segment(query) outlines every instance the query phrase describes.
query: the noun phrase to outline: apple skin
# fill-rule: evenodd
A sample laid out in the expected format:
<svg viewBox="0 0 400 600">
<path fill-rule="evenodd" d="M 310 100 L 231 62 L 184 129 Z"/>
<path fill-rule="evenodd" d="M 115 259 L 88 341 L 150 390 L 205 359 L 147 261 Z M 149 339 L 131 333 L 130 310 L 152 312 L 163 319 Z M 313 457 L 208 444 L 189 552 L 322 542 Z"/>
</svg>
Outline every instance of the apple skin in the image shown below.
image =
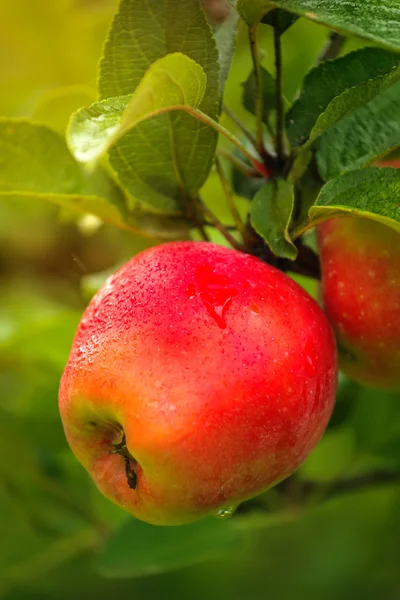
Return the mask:
<svg viewBox="0 0 400 600">
<path fill-rule="evenodd" d="M 351 216 L 343 216 L 326 221 L 318 226 L 318 238 L 321 258 L 323 299 L 326 313 L 334 327 L 338 341 L 340 366 L 347 375 L 361 383 L 380 389 L 395 390 L 400 388 L 400 234 L 387 226 L 371 219 Z"/>
<path fill-rule="evenodd" d="M 60 386 L 59 405 L 67 439 L 77 458 L 89 472 L 103 494 L 139 519 L 153 524 L 170 525 L 183 524 L 232 506 L 261 492 L 290 475 L 306 457 L 322 436 L 333 409 L 337 383 L 336 348 L 332 329 L 322 310 L 306 292 L 283 273 L 246 254 L 205 242 L 174 242 L 157 246 L 136 256 L 111 277 L 90 303 L 80 323 Z M 123 457 L 109 452 L 121 439 L 123 430 L 137 480 L 136 490 L 129 487 Z"/>
</svg>

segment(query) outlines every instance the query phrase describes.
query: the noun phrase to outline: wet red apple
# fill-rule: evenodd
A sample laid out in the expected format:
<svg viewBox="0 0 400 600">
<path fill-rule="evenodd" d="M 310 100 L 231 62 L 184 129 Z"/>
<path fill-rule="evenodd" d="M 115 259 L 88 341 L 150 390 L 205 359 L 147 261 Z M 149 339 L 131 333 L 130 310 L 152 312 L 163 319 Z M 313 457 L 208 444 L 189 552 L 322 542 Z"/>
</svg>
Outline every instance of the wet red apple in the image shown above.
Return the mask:
<svg viewBox="0 0 400 600">
<path fill-rule="evenodd" d="M 324 222 L 318 227 L 318 231 L 323 281 L 323 299 L 326 312 L 337 333 L 340 364 L 344 372 L 361 383 L 384 389 L 400 389 L 400 234 L 389 227 L 371 219 L 351 216 L 344 216 Z"/>
<path fill-rule="evenodd" d="M 221 514 L 290 475 L 302 462 L 319 440 L 329 420 L 335 397 L 337 374 L 335 342 L 331 326 L 316 302 L 286 275 L 249 255 L 204 242 L 178 242 L 157 246 L 136 256 L 109 280 L 88 306 L 78 329 L 60 387 L 59 404 L 66 435 L 72 450 L 105 495 L 136 517 L 149 523 L 172 525 L 185 523 L 210 514 Z"/>
</svg>

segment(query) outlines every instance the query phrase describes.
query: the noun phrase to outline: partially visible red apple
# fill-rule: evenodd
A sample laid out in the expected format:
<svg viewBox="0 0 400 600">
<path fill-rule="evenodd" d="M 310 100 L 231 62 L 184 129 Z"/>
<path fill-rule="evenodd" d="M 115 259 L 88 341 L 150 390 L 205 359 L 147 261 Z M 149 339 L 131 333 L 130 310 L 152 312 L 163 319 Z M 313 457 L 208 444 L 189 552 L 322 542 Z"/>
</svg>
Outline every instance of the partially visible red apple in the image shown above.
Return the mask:
<svg viewBox="0 0 400 600">
<path fill-rule="evenodd" d="M 339 362 L 344 372 L 361 383 L 384 389 L 400 389 L 400 234 L 389 227 L 371 219 L 351 216 L 344 216 L 322 223 L 318 228 L 318 234 L 323 280 L 323 297 L 326 314 L 333 325 L 337 335 L 339 351 Z"/>
<path fill-rule="evenodd" d="M 66 435 L 72 450 L 105 495 L 136 517 L 153 524 L 176 525 L 225 510 L 259 493 L 290 475 L 301 463 L 320 439 L 332 411 L 336 391 L 337 369 L 334 337 L 327 319 L 315 301 L 294 282 L 281 272 L 248 255 L 208 243 L 178 242 L 158 246 L 136 256 L 111 278 L 91 302 L 80 323 L 60 386 L 59 404 Z"/>
<path fill-rule="evenodd" d="M 400 158 L 395 159 L 393 158 L 391 159 L 384 159 L 375 164 L 380 167 L 387 167 L 400 168 Z"/>
</svg>

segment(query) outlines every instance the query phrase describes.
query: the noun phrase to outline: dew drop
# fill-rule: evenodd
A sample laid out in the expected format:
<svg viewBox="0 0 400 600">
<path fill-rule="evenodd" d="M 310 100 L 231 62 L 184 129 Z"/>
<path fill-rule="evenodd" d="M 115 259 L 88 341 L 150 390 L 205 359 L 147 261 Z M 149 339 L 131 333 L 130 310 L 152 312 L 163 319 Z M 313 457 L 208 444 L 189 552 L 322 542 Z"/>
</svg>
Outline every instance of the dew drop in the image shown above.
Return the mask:
<svg viewBox="0 0 400 600">
<path fill-rule="evenodd" d="M 216 512 L 212 514 L 212 516 L 218 519 L 224 520 L 225 519 L 231 518 L 234 513 L 236 509 L 236 507 L 230 506 L 229 507 L 225 507 L 216 511 Z"/>
<path fill-rule="evenodd" d="M 225 275 L 219 274 L 214 271 L 210 265 L 200 265 L 197 269 L 196 276 L 197 288 L 201 299 L 207 311 L 221 329 L 226 329 L 226 314 L 232 303 L 232 299 L 239 293 L 233 284 L 232 280 Z"/>
<path fill-rule="evenodd" d="M 196 294 L 196 288 L 194 284 L 192 283 L 187 287 L 186 291 L 186 295 L 188 299 L 192 299 Z"/>
</svg>

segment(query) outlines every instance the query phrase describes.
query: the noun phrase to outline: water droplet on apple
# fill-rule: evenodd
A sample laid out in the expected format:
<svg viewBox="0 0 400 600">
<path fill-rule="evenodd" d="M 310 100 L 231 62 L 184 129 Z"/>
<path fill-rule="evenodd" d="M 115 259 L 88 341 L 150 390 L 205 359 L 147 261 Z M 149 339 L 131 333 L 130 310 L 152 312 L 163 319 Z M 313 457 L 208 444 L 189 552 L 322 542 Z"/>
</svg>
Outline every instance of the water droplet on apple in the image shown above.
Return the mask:
<svg viewBox="0 0 400 600">
<path fill-rule="evenodd" d="M 228 276 L 215 272 L 211 265 L 201 265 L 197 267 L 196 278 L 198 292 L 203 303 L 207 311 L 221 329 L 226 329 L 226 314 L 232 303 L 233 298 L 238 294 L 238 290 L 234 286 L 232 281 Z"/>
<path fill-rule="evenodd" d="M 186 292 L 186 294 L 188 299 L 192 299 L 196 294 L 196 288 L 194 284 L 192 283 L 187 287 Z"/>
<path fill-rule="evenodd" d="M 236 507 L 231 506 L 220 509 L 211 515 L 213 516 L 213 517 L 224 520 L 225 519 L 231 518 L 234 513 L 236 509 Z"/>
</svg>

